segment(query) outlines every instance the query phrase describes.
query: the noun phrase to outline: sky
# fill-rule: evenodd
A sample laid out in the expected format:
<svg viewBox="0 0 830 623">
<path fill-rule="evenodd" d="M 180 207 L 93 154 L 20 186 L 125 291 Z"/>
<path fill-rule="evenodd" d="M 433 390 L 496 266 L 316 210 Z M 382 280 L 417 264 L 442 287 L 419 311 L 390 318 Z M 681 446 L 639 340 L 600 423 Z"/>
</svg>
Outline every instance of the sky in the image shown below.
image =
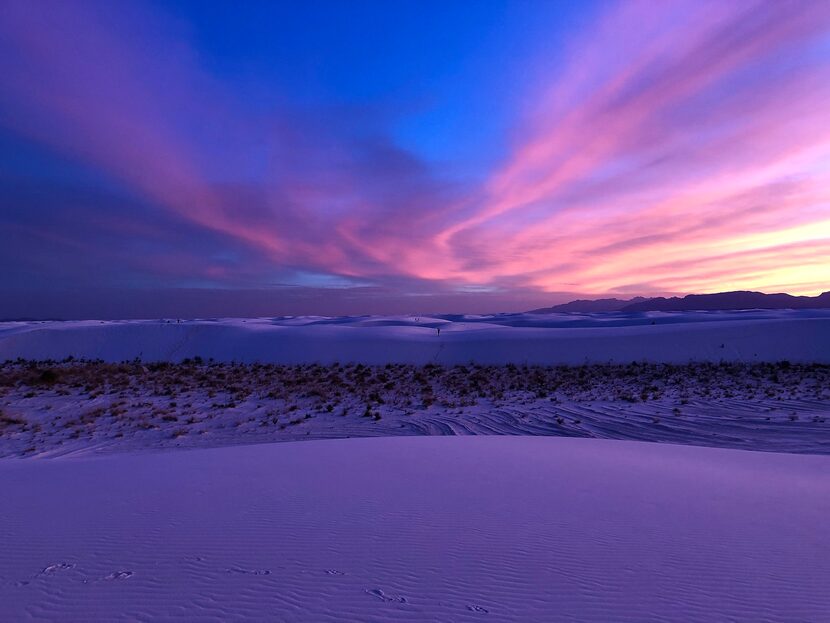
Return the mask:
<svg viewBox="0 0 830 623">
<path fill-rule="evenodd" d="M 830 3 L 819 0 L 512 1 L 266 2 L 4 0 L 0 5 L 0 317 L 134 317 L 519 311 L 581 297 L 683 294 L 745 289 L 813 295 L 830 289 Z"/>
</svg>

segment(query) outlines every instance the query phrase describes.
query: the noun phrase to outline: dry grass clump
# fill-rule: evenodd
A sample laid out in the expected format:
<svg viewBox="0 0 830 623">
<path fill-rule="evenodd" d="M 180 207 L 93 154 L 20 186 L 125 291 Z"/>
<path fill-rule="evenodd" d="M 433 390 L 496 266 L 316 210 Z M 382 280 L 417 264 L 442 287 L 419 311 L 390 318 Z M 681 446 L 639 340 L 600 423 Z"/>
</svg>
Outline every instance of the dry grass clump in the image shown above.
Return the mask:
<svg viewBox="0 0 830 623">
<path fill-rule="evenodd" d="M 259 435 L 268 440 L 319 434 L 323 436 L 381 434 L 403 429 L 400 434 L 446 429 L 446 418 L 457 418 L 463 427 L 468 408 L 475 431 L 481 428 L 479 417 L 493 412 L 527 434 L 592 434 L 569 410 L 574 402 L 590 412 L 596 402 L 618 403 L 616 412 L 622 421 L 643 411 L 652 429 L 664 429 L 695 415 L 701 404 L 712 405 L 721 400 L 728 411 L 731 399 L 766 405 L 763 421 L 780 420 L 792 429 L 823 424 L 824 416 L 808 405 L 830 401 L 830 366 L 782 362 L 771 364 L 702 363 L 675 365 L 642 363 L 569 366 L 487 365 L 472 363 L 450 366 L 393 364 L 370 366 L 361 364 L 291 365 L 219 363 L 196 358 L 177 363 L 78 361 L 13 361 L 0 364 L 0 425 L 0 455 L 19 453 L 26 447 L 53 448 L 69 440 L 106 444 L 121 437 L 146 446 L 209 444 L 228 436 Z M 790 401 L 806 401 L 805 409 Z"/>
<path fill-rule="evenodd" d="M 170 411 L 186 408 L 188 395 L 207 393 L 215 409 L 232 409 L 249 399 L 256 399 L 318 405 L 330 413 L 347 396 L 357 396 L 365 405 L 439 405 L 447 407 L 471 406 L 481 399 L 497 402 L 508 399 L 601 400 L 637 402 L 678 396 L 685 400 L 692 398 L 753 398 L 830 397 L 830 365 L 779 363 L 772 364 L 706 363 L 679 365 L 641 363 L 573 366 L 481 365 L 475 363 L 454 366 L 389 364 L 384 366 L 367 366 L 362 364 L 302 365 L 246 364 L 205 362 L 197 358 L 175 364 L 164 363 L 80 361 L 46 362 L 14 361 L 0 365 L 0 392 L 22 391 L 25 398 L 51 392 L 61 395 L 84 393 L 90 400 L 114 396 L 122 398 L 113 408 L 114 415 L 126 411 L 126 398 L 139 395 L 166 398 Z"/>
<path fill-rule="evenodd" d="M 26 420 L 18 416 L 7 414 L 0 409 L 0 430 L 14 428 L 24 428 L 27 424 Z"/>
</svg>

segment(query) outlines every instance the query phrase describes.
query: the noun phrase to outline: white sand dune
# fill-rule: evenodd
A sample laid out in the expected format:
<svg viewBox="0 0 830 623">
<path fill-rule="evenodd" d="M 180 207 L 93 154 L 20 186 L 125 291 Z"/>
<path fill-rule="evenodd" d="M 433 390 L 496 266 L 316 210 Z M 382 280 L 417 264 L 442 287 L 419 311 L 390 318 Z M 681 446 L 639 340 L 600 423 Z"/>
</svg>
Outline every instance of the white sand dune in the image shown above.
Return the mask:
<svg viewBox="0 0 830 623">
<path fill-rule="evenodd" d="M 478 316 L 236 319 L 176 321 L 97 321 L 0 323 L 0 359 L 61 359 L 68 357 L 121 361 L 140 358 L 146 361 L 176 361 L 197 356 L 223 361 L 287 363 L 361 362 L 367 364 L 404 363 L 477 363 L 581 364 L 585 363 L 645 361 L 679 363 L 694 361 L 781 361 L 830 363 L 830 310 L 801 310 L 791 311 L 646 313 L 630 314 L 510 314 Z"/>
<path fill-rule="evenodd" d="M 335 440 L 106 457 L 0 461 L 0 620 L 131 621 L 199 620 L 340 621 L 587 621 L 756 622 L 828 621 L 830 601 L 830 457 L 763 453 L 631 442 L 535 437 L 427 437 Z"/>
<path fill-rule="evenodd" d="M 766 366 L 596 366 L 584 368 L 529 368 L 308 366 L 279 370 L 272 366 L 205 365 L 5 364 L 3 376 L 0 448 L 0 459 L 0 621 L 337 621 L 740 622 L 830 622 L 830 461 L 827 431 L 826 369 L 813 363 L 830 363 L 830 312 L 642 314 L 240 319 L 184 321 L 0 323 L 0 358 L 174 361 L 196 357 L 226 361 L 288 363 L 493 363 L 571 364 L 642 361 L 684 363 L 691 361 L 789 362 Z"/>
</svg>

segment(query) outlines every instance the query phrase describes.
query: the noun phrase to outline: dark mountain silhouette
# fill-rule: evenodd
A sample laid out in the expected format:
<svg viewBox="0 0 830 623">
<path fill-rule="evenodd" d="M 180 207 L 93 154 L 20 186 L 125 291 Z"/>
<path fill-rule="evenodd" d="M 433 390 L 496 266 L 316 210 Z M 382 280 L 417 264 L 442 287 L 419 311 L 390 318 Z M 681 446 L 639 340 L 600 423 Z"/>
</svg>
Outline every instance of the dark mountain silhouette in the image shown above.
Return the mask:
<svg viewBox="0 0 830 623">
<path fill-rule="evenodd" d="M 597 312 L 618 311 L 627 306 L 632 304 L 644 302 L 649 300 L 643 297 L 636 297 L 629 300 L 624 300 L 613 298 L 609 298 L 593 300 L 585 300 L 581 299 L 550 307 L 533 310 L 529 313 L 575 312 Z"/>
<path fill-rule="evenodd" d="M 578 300 L 552 307 L 535 310 L 530 313 L 571 312 L 592 312 L 615 311 L 631 312 L 654 311 L 726 310 L 753 309 L 811 309 L 830 308 L 830 290 L 814 297 L 806 296 L 795 296 L 784 293 L 767 294 L 759 292 L 745 291 L 719 293 L 666 298 L 662 297 L 647 298 L 639 297 L 629 300 L 611 299 L 587 300 Z"/>
<path fill-rule="evenodd" d="M 625 306 L 622 311 L 673 311 L 696 310 L 746 309 L 803 309 L 830 308 L 830 290 L 815 297 L 803 296 L 794 296 L 783 293 L 769 294 L 747 291 L 737 291 L 703 295 L 689 295 L 681 298 L 677 297 L 668 298 L 659 297 Z"/>
</svg>

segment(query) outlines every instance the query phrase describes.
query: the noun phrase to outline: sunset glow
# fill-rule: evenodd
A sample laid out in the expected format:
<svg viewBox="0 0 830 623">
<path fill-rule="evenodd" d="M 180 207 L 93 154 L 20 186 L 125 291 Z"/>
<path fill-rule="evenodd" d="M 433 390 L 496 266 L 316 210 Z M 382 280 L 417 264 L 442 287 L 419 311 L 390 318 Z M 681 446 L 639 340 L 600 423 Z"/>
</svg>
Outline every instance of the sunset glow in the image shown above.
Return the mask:
<svg viewBox="0 0 830 623">
<path fill-rule="evenodd" d="M 318 21 L 297 7 L 248 6 L 247 25 L 226 18 L 233 6 L 201 12 L 198 4 L 6 1 L 0 6 L 0 234 L 3 289 L 103 288 L 306 289 L 325 301 L 328 292 L 374 288 L 396 298 L 494 291 L 523 300 L 572 295 L 640 295 L 749 289 L 815 295 L 830 286 L 830 2 L 652 1 L 552 4 L 534 15 L 533 3 L 414 3 L 405 9 L 413 19 L 393 15 L 393 3 L 365 3 L 352 14 L 344 2 Z M 299 24 L 311 33 L 307 41 L 290 34 Z M 449 27 L 457 33 L 446 42 L 437 35 Z"/>
</svg>

